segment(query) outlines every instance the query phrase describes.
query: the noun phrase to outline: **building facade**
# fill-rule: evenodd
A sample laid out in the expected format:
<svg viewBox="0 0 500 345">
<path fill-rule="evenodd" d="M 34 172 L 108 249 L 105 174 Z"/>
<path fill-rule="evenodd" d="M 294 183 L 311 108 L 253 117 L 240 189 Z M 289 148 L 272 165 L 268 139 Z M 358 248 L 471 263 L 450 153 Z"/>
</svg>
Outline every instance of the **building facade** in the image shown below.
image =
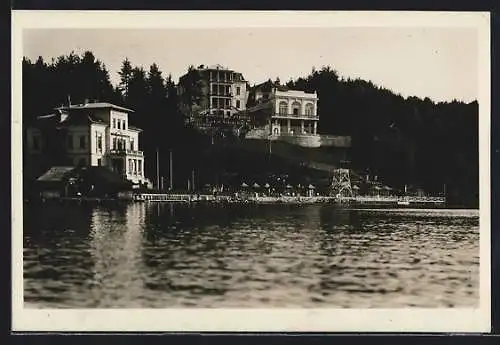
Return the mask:
<svg viewBox="0 0 500 345">
<path fill-rule="evenodd" d="M 87 103 L 78 105 L 56 108 L 54 114 L 38 117 L 34 123 L 26 129 L 25 148 L 29 157 L 26 161 L 28 166 L 38 173 L 42 170 L 46 170 L 55 165 L 66 166 L 104 166 L 135 184 L 149 183 L 144 174 L 144 154 L 139 148 L 139 134 L 142 130 L 129 124 L 129 115 L 132 110 L 108 103 Z"/>
<path fill-rule="evenodd" d="M 243 116 L 248 98 L 249 88 L 248 84 L 241 73 L 231 70 L 220 65 L 210 66 L 201 65 L 197 68 L 189 71 L 179 79 L 178 90 L 179 97 L 181 101 L 181 109 L 183 110 L 186 120 L 197 125 L 199 127 L 210 127 L 214 125 L 231 124 L 236 124 L 243 120 Z"/>
<path fill-rule="evenodd" d="M 317 127 L 319 119 L 317 112 L 317 103 L 318 99 L 316 93 L 307 93 L 302 91 L 292 90 L 280 90 L 275 88 L 271 99 L 273 112 L 271 116 L 271 135 L 317 135 Z"/>
<path fill-rule="evenodd" d="M 296 90 L 291 90 L 281 86 L 274 85 L 272 82 L 268 81 L 253 88 L 251 95 L 251 100 L 248 112 L 253 128 L 249 135 L 255 138 L 265 136 L 272 140 L 280 140 L 307 147 L 317 147 L 321 146 L 321 137 L 318 133 L 318 126 L 319 118 L 317 110 L 318 106 L 318 98 L 316 92 L 312 93 Z"/>
</svg>

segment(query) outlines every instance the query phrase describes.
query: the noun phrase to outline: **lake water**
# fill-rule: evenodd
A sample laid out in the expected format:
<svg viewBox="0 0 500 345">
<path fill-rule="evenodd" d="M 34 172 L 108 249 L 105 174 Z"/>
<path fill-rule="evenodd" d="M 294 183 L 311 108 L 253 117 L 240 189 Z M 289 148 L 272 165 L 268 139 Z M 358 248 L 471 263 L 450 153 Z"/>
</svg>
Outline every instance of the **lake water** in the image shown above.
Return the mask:
<svg viewBox="0 0 500 345">
<path fill-rule="evenodd" d="M 479 305 L 479 212 L 474 210 L 351 210 L 322 205 L 292 206 L 288 205 L 215 206 L 198 206 L 146 203 L 105 206 L 48 204 L 26 205 L 24 220 L 24 297 L 26 307 L 75 308 L 134 308 L 205 307 L 323 307 L 327 308 L 470 307 Z"/>
</svg>

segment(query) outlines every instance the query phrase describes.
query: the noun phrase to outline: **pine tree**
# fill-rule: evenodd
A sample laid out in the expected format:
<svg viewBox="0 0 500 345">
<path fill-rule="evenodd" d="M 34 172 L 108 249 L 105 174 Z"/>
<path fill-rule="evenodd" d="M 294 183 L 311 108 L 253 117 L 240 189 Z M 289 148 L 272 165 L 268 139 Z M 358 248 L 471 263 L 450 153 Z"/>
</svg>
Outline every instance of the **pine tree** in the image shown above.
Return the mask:
<svg viewBox="0 0 500 345">
<path fill-rule="evenodd" d="M 130 81 L 132 78 L 132 66 L 130 61 L 129 61 L 127 57 L 122 63 L 121 70 L 120 68 L 119 74 L 120 78 L 120 82 L 119 86 L 126 101 L 129 95 L 129 87 Z"/>
</svg>

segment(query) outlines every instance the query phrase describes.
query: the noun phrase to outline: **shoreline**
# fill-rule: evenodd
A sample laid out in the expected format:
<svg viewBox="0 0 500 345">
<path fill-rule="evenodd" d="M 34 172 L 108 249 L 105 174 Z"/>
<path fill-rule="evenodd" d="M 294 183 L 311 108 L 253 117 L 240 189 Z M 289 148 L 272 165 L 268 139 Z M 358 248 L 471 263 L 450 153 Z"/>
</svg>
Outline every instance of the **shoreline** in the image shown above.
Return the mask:
<svg viewBox="0 0 500 345">
<path fill-rule="evenodd" d="M 381 209 L 388 208 L 409 209 L 413 208 L 444 209 L 453 209 L 457 208 L 478 209 L 473 207 L 467 207 L 463 205 L 449 205 L 443 197 L 371 197 L 363 196 L 347 198 L 343 198 L 324 196 L 281 196 L 271 197 L 267 196 L 249 197 L 219 196 L 204 194 L 148 194 L 144 193 L 126 197 L 65 197 L 41 198 L 25 200 L 25 203 L 73 203 L 119 204 L 140 202 L 151 203 L 177 203 L 199 205 L 222 205 L 226 206 L 231 205 L 335 205 L 348 208 L 352 207 L 357 208 L 377 208 Z"/>
</svg>

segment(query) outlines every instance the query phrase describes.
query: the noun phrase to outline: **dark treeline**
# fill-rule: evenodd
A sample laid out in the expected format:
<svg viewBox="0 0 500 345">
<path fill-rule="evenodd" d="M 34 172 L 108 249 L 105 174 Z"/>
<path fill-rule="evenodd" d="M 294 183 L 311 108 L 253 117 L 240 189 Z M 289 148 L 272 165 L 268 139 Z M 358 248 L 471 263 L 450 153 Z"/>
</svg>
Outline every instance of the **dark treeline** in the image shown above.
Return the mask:
<svg viewBox="0 0 500 345">
<path fill-rule="evenodd" d="M 170 75 L 164 76 L 156 64 L 152 64 L 147 71 L 140 67 L 133 66 L 128 59 L 123 60 L 119 73 L 120 79 L 119 85 L 113 87 L 106 66 L 94 56 L 92 52 L 87 51 L 80 56 L 72 52 L 66 56 L 61 56 L 49 62 L 45 61 L 40 57 L 33 62 L 26 58 L 23 59 L 23 122 L 26 126 L 37 116 L 51 113 L 57 106 L 72 104 L 80 104 L 86 101 L 96 101 L 107 102 L 127 107 L 135 111 L 129 116 L 131 124 L 143 129 L 140 138 L 140 145 L 145 155 L 145 174 L 154 180 L 156 176 L 156 152 L 159 151 L 160 171 L 161 176 L 168 176 L 169 168 L 169 152 L 172 148 L 175 153 L 175 176 L 190 176 L 197 157 L 197 144 L 201 137 L 190 128 L 185 128 L 179 111 L 176 87 Z M 166 187 L 169 181 L 165 181 Z"/>
<path fill-rule="evenodd" d="M 406 184 L 422 188 L 428 192 L 440 193 L 446 183 L 447 196 L 455 203 L 473 205 L 478 203 L 478 103 L 474 102 L 467 104 L 457 101 L 436 103 L 428 98 L 404 97 L 366 81 L 339 78 L 338 73 L 327 66 L 318 71 L 314 69 L 309 76 L 288 82 L 285 86 L 304 91 L 317 91 L 319 99 L 318 110 L 320 117 L 319 129 L 321 133 L 352 135 L 352 168 L 361 173 L 367 172 L 396 187 Z M 119 85 L 113 87 L 105 65 L 90 52 L 85 52 L 80 56 L 73 53 L 47 62 L 40 58 L 34 62 L 23 58 L 23 123 L 27 124 L 37 116 L 50 113 L 55 107 L 68 104 L 68 97 L 73 105 L 94 100 L 113 103 L 133 109 L 134 113 L 130 115 L 131 124 L 143 129 L 141 144 L 146 156 L 145 174 L 153 179 L 156 175 L 156 149 L 160 151 L 160 175 L 169 177 L 169 150 L 174 151 L 174 186 L 181 184 L 185 186 L 194 169 L 198 175 L 210 175 L 200 172 L 225 151 L 209 154 L 210 140 L 192 129 L 184 126 L 175 85 L 170 76 L 165 76 L 154 63 L 147 70 L 134 66 L 127 58 L 122 62 Z M 200 176 L 196 176 L 196 181 L 201 184 Z"/>
<path fill-rule="evenodd" d="M 377 86 L 370 82 L 358 79 L 354 80 L 340 78 L 337 72 L 329 67 L 325 67 L 320 70 L 313 70 L 309 76 L 290 81 L 285 85 L 290 88 L 311 92 L 316 90 L 318 94 L 318 112 L 320 116 L 319 129 L 321 133 L 343 134 L 352 136 L 352 166 L 358 171 L 364 172 L 368 170 L 372 175 L 377 175 L 386 182 L 394 186 L 412 185 L 433 193 L 442 192 L 446 184 L 446 193 L 451 201 L 460 204 L 474 205 L 478 203 L 479 170 L 478 137 L 479 133 L 478 120 L 478 105 L 476 101 L 467 104 L 459 101 L 443 102 L 436 103 L 428 98 L 422 99 L 415 97 L 405 98 L 389 90 Z"/>
</svg>

